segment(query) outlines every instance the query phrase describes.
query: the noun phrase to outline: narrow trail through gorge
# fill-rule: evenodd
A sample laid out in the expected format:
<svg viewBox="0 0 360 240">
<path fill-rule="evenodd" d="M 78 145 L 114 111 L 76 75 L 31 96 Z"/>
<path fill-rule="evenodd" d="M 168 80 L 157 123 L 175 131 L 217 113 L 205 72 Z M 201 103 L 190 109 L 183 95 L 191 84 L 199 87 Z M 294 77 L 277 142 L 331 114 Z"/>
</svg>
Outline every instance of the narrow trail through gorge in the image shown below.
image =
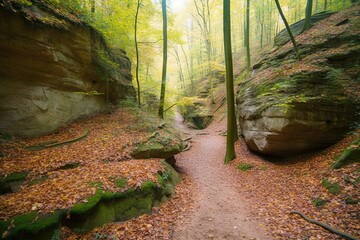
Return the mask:
<svg viewBox="0 0 360 240">
<path fill-rule="evenodd" d="M 271 239 L 271 235 L 267 235 L 260 222 L 252 217 L 249 210 L 250 205 L 245 202 L 235 186 L 238 177 L 234 169 L 223 164 L 223 160 L 225 155 L 225 147 L 226 137 L 219 135 L 226 130 L 223 124 L 213 124 L 207 129 L 201 131 L 188 129 L 182 122 L 180 114 L 176 117 L 177 124 L 182 131 L 188 136 L 192 137 L 191 142 L 192 146 L 190 150 L 182 153 L 177 156 L 177 164 L 180 170 L 188 175 L 195 185 L 194 208 L 186 217 L 181 225 L 175 228 L 173 239 L 229 239 Z"/>
</svg>

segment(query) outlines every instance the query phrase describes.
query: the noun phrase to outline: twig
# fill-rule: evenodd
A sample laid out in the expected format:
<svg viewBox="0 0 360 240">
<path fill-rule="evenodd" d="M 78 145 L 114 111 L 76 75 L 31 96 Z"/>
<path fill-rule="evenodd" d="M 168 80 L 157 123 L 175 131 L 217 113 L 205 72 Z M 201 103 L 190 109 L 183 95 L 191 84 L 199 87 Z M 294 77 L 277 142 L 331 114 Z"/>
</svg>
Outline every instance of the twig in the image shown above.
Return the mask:
<svg viewBox="0 0 360 240">
<path fill-rule="evenodd" d="M 357 238 L 356 237 L 344 232 L 342 232 L 338 230 L 323 222 L 312 219 L 309 218 L 302 213 L 297 211 L 293 211 L 289 213 L 292 214 L 297 214 L 299 215 L 307 221 L 313 224 L 320 226 L 328 231 L 343 237 L 352 240 L 360 240 Z"/>
</svg>

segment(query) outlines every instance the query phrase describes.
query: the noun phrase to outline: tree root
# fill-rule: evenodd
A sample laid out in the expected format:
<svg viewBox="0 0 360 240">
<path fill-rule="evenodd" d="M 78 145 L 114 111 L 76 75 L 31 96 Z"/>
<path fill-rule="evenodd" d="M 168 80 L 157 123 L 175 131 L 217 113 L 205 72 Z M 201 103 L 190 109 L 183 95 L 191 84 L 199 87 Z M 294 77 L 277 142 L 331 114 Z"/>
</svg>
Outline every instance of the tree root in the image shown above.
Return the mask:
<svg viewBox="0 0 360 240">
<path fill-rule="evenodd" d="M 183 152 L 187 151 L 191 149 L 191 143 L 188 143 L 186 147 L 184 148 Z"/>
<path fill-rule="evenodd" d="M 297 214 L 301 216 L 302 218 L 311 223 L 320 226 L 325 229 L 332 233 L 336 234 L 347 239 L 354 240 L 360 240 L 357 238 L 356 237 L 344 232 L 342 232 L 338 230 L 323 222 L 319 221 L 309 218 L 302 213 L 297 211 L 291 211 L 290 214 Z"/>
<path fill-rule="evenodd" d="M 45 149 L 45 148 L 56 147 L 64 145 L 73 143 L 78 141 L 86 137 L 90 132 L 89 130 L 85 130 L 81 135 L 73 139 L 67 140 L 68 141 L 59 142 L 56 140 L 51 141 L 47 142 L 44 142 L 37 145 L 29 146 L 24 147 L 29 150 L 35 151 Z"/>
</svg>

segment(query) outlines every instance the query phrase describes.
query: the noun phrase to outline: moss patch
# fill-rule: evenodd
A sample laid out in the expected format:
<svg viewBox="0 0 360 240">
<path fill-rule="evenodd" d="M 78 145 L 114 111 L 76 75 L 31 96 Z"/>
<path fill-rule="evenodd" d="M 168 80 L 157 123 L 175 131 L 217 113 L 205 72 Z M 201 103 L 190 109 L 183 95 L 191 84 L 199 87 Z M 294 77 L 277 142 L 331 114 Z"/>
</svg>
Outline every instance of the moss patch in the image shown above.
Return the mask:
<svg viewBox="0 0 360 240">
<path fill-rule="evenodd" d="M 47 180 L 48 178 L 48 176 L 46 175 L 42 176 L 41 177 L 34 180 L 30 182 L 29 183 L 28 185 L 30 186 L 38 184 Z"/>
<path fill-rule="evenodd" d="M 322 197 L 316 197 L 318 198 L 314 198 L 313 197 L 312 202 L 315 207 L 321 207 L 327 204 L 328 202 L 328 201 L 321 198 Z"/>
<path fill-rule="evenodd" d="M 246 163 L 241 163 L 236 167 L 240 170 L 243 171 L 247 171 L 253 168 L 254 166 L 252 164 Z"/>
<path fill-rule="evenodd" d="M 345 149 L 342 153 L 336 160 L 336 161 L 331 167 L 331 168 L 336 169 L 338 169 L 349 164 L 354 163 L 360 162 L 360 138 L 358 138 L 350 144 L 350 146 Z"/>
<path fill-rule="evenodd" d="M 123 178 L 119 178 L 121 179 L 116 179 L 114 182 L 117 187 L 122 188 L 126 186 L 127 184 L 127 179 Z"/>
<path fill-rule="evenodd" d="M 341 190 L 340 186 L 336 183 L 332 183 L 328 181 L 328 180 L 324 178 L 322 181 L 322 184 L 331 194 L 336 195 L 340 193 L 341 191 Z"/>
<path fill-rule="evenodd" d="M 43 232 L 47 229 L 55 227 L 56 228 L 59 226 L 62 216 L 64 216 L 65 212 L 59 210 L 52 214 L 39 214 L 35 212 L 31 212 L 26 214 L 16 216 L 6 221 L 0 221 L 0 234 L 4 236 L 8 239 L 36 239 L 39 232 Z M 7 230 L 11 230 L 7 232 Z"/>
<path fill-rule="evenodd" d="M 25 180 L 25 179 L 29 173 L 27 172 L 20 172 L 18 173 L 12 173 L 7 176 L 2 180 L 8 182 L 16 181 Z"/>
</svg>

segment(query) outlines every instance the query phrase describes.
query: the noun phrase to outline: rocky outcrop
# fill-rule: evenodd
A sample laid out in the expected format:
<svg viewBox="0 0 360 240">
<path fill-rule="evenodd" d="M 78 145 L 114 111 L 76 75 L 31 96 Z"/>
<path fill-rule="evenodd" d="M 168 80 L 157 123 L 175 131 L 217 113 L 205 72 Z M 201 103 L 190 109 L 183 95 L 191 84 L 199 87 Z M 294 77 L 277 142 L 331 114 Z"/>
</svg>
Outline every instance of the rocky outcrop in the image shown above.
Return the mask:
<svg viewBox="0 0 360 240">
<path fill-rule="evenodd" d="M 295 54 L 290 43 L 283 46 L 272 52 L 262 61 L 255 65 L 253 77 L 242 84 L 237 97 L 240 124 L 245 140 L 251 150 L 265 154 L 280 156 L 285 156 L 303 153 L 324 148 L 337 142 L 352 129 L 359 126 L 360 104 L 360 91 L 359 87 L 360 41 L 360 17 L 357 13 L 360 9 L 359 5 L 332 16 L 297 37 L 302 57 L 301 61 L 296 60 Z"/>
<path fill-rule="evenodd" d="M 171 159 L 177 154 L 181 152 L 184 148 L 183 142 L 179 134 L 165 130 L 160 131 L 156 131 L 146 140 L 137 144 L 133 150 L 131 154 L 133 158 L 138 159 L 148 159 L 152 158 Z"/>
<path fill-rule="evenodd" d="M 31 6 L 10 5 L 6 3 L 0 4 L 0 80 L 1 84 L 0 93 L 0 133 L 4 133 L 23 136 L 37 136 L 54 130 L 76 119 L 94 114 L 105 110 L 108 103 L 114 103 L 128 96 L 134 96 L 134 91 L 131 81 L 131 63 L 123 51 L 110 51 L 99 33 L 79 20 L 67 18 L 56 13 L 48 6 L 35 0 Z"/>
</svg>

